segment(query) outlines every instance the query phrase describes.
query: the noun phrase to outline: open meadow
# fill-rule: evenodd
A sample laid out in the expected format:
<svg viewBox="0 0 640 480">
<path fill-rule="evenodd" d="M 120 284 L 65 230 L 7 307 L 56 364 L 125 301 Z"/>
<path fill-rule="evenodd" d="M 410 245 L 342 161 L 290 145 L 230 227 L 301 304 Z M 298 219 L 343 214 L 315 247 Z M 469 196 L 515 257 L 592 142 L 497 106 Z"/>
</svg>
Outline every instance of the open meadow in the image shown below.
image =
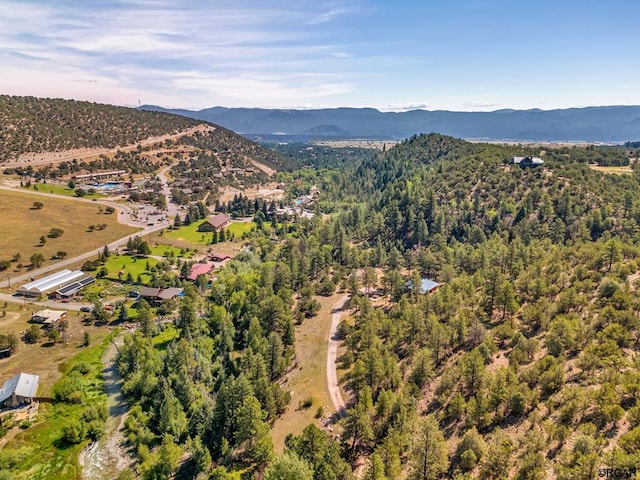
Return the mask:
<svg viewBox="0 0 640 480">
<path fill-rule="evenodd" d="M 620 175 L 629 175 L 633 174 L 632 166 L 610 166 L 588 165 L 593 170 L 605 173 Z"/>
<path fill-rule="evenodd" d="M 67 338 L 66 342 L 51 344 L 46 337 L 46 331 L 42 330 L 43 338 L 40 342 L 33 344 L 27 344 L 21 340 L 17 351 L 8 358 L 0 360 L 0 383 L 20 372 L 35 374 L 40 376 L 39 396 L 51 396 L 53 384 L 61 377 L 61 366 L 84 348 L 84 332 L 89 334 L 90 344 L 99 344 L 108 333 L 108 327 L 98 327 L 82 322 L 87 315 L 77 311 L 69 311 L 67 319 L 70 324 L 66 330 Z M 33 313 L 47 307 L 26 303 L 0 302 L 0 332 L 5 335 L 13 333 L 20 337 L 32 325 L 29 321 Z"/>
<path fill-rule="evenodd" d="M 295 344 L 296 365 L 287 377 L 284 389 L 291 392 L 291 401 L 284 414 L 275 421 L 272 430 L 274 446 L 278 452 L 282 452 L 284 448 L 284 440 L 289 433 L 296 435 L 300 434 L 308 424 L 314 423 L 321 428 L 321 417 L 330 417 L 334 411 L 328 389 L 326 368 L 327 360 L 327 343 L 332 317 L 332 310 L 333 306 L 340 295 L 336 294 L 329 297 L 316 297 L 322 306 L 315 317 L 304 319 L 303 324 L 295 326 L 296 346 Z M 321 408 L 321 416 L 317 415 Z"/>
<path fill-rule="evenodd" d="M 99 213 L 99 205 L 77 201 L 32 195 L 16 191 L 0 190 L 0 210 L 3 216 L 0 240 L 0 260 L 9 260 L 20 255 L 11 265 L 7 273 L 23 271 L 18 265 L 28 266 L 32 255 L 38 253 L 45 257 L 44 265 L 49 264 L 58 252 L 65 252 L 67 257 L 72 257 L 106 244 L 114 240 L 137 232 L 135 228 L 117 223 L 116 216 Z M 63 232 L 57 238 L 52 229 L 59 229 Z"/>
</svg>

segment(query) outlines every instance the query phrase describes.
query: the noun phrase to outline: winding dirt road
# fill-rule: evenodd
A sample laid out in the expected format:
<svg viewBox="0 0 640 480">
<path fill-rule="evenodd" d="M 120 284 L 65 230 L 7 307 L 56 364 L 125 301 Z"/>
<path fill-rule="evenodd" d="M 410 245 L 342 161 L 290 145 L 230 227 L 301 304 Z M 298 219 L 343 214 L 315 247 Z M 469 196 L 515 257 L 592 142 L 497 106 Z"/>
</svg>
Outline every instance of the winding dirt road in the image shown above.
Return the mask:
<svg viewBox="0 0 640 480">
<path fill-rule="evenodd" d="M 339 341 L 337 337 L 337 329 L 340 322 L 344 306 L 349 299 L 349 295 L 345 295 L 337 300 L 332 309 L 332 320 L 329 333 L 328 342 L 327 369 L 327 375 L 328 387 L 331 399 L 338 417 L 343 417 L 346 413 L 346 404 L 343 398 L 339 383 L 336 365 Z"/>
</svg>

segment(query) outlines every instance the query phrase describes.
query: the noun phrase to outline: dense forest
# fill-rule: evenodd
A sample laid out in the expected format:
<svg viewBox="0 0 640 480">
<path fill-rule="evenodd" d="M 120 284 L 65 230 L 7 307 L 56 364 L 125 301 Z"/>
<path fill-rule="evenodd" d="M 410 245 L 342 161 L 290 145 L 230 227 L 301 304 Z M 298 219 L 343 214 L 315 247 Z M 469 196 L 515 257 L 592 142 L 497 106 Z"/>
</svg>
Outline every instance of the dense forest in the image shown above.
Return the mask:
<svg viewBox="0 0 640 480">
<path fill-rule="evenodd" d="M 257 476 L 267 479 L 350 479 L 356 470 L 366 480 L 422 479 L 593 479 L 602 467 L 633 469 L 640 463 L 640 280 L 640 174 L 610 175 L 590 169 L 593 153 L 584 148 L 533 149 L 529 147 L 476 144 L 434 134 L 418 136 L 342 170 L 303 170 L 280 175 L 300 188 L 318 184 L 322 193 L 317 206 L 330 215 L 292 221 L 271 235 L 255 230 L 248 240 L 251 253 L 241 254 L 218 278 L 205 298 L 188 294 L 174 326 L 165 326 L 159 344 L 151 328 L 143 329 L 127 341 L 120 359 L 126 393 L 135 405 L 127 425 L 145 478 L 167 478 L 180 467 L 181 475 L 220 479 Z M 288 437 L 284 454 L 275 458 L 268 425 L 285 409 L 288 399 L 278 382 L 292 362 L 293 321 L 312 321 L 314 294 L 328 295 L 340 288 L 350 293 L 350 317 L 339 326 L 346 352 L 340 357 L 352 403 L 340 425 L 342 433 L 338 442 L 311 424 L 301 435 Z M 512 155 L 542 155 L 545 166 L 523 169 L 509 162 Z M 424 276 L 440 282 L 440 288 L 426 295 L 417 287 Z"/>
</svg>

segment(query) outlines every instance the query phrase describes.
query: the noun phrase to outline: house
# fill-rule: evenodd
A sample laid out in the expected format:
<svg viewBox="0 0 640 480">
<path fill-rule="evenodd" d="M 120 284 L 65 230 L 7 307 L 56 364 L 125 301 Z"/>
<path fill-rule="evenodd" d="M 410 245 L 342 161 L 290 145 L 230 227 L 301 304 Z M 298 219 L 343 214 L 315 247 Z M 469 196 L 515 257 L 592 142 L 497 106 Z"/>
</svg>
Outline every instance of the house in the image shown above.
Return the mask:
<svg viewBox="0 0 640 480">
<path fill-rule="evenodd" d="M 204 263 L 197 263 L 192 265 L 190 273 L 186 276 L 186 280 L 195 281 L 199 275 L 205 275 L 209 273 L 213 269 L 212 265 Z"/>
<path fill-rule="evenodd" d="M 230 256 L 225 254 L 219 253 L 213 253 L 215 254 L 211 255 L 210 259 L 215 262 L 222 262 L 231 258 Z"/>
<path fill-rule="evenodd" d="M 50 329 L 58 325 L 58 323 L 67 319 L 67 311 L 60 311 L 45 309 L 34 313 L 31 317 L 31 321 L 35 323 L 43 324 L 45 327 Z"/>
<path fill-rule="evenodd" d="M 7 380 L 0 389 L 0 408 L 11 408 L 19 406 L 25 403 L 29 403 L 35 398 L 38 387 L 39 380 L 39 376 L 25 373 L 20 373 Z"/>
<path fill-rule="evenodd" d="M 11 355 L 11 348 L 2 348 L 4 349 L 0 349 L 0 359 L 2 359 L 9 358 Z"/>
<path fill-rule="evenodd" d="M 541 158 L 537 157 L 532 157 L 528 156 L 518 157 L 514 156 L 511 160 L 514 165 L 518 165 L 523 168 L 530 167 L 534 167 L 539 166 L 544 164 L 544 162 Z"/>
<path fill-rule="evenodd" d="M 163 300 L 173 299 L 174 298 L 183 295 L 183 289 L 179 288 L 170 288 L 164 289 L 152 287 L 145 287 L 140 290 L 140 297 L 144 299 L 154 306 L 161 304 Z"/>
<path fill-rule="evenodd" d="M 227 215 L 223 213 L 219 213 L 211 216 L 201 224 L 200 224 L 197 231 L 204 232 L 212 232 L 214 231 L 219 232 L 227 227 L 231 224 L 231 218 Z"/>
<path fill-rule="evenodd" d="M 171 288 L 163 289 L 159 292 L 158 297 L 159 301 L 165 300 L 169 300 L 174 298 L 183 296 L 183 288 L 172 287 Z"/>
<path fill-rule="evenodd" d="M 438 288 L 439 288 L 441 284 L 432 280 L 428 278 L 422 278 L 421 281 L 421 293 L 430 293 L 434 291 Z"/>
</svg>

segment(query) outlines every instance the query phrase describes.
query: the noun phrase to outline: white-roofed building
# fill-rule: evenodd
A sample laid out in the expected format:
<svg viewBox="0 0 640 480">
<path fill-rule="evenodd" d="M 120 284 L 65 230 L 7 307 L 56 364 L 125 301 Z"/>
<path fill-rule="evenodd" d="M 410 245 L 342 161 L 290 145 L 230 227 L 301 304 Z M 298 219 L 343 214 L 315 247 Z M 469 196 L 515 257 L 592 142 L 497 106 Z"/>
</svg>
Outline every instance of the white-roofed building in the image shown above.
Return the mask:
<svg viewBox="0 0 640 480">
<path fill-rule="evenodd" d="M 23 285 L 18 288 L 17 293 L 26 296 L 35 297 L 39 297 L 62 287 L 77 280 L 85 275 L 82 271 L 78 270 L 73 271 L 66 269 L 60 271 L 42 278 Z"/>
<path fill-rule="evenodd" d="M 39 323 L 44 325 L 48 328 L 54 327 L 60 322 L 67 319 L 67 312 L 63 311 L 60 311 L 45 309 L 34 313 L 31 318 L 31 322 Z"/>
<path fill-rule="evenodd" d="M 0 408 L 9 407 L 15 407 L 25 403 L 29 403 L 36 397 L 39 381 L 39 376 L 25 373 L 20 373 L 7 380 L 0 389 Z"/>
</svg>

